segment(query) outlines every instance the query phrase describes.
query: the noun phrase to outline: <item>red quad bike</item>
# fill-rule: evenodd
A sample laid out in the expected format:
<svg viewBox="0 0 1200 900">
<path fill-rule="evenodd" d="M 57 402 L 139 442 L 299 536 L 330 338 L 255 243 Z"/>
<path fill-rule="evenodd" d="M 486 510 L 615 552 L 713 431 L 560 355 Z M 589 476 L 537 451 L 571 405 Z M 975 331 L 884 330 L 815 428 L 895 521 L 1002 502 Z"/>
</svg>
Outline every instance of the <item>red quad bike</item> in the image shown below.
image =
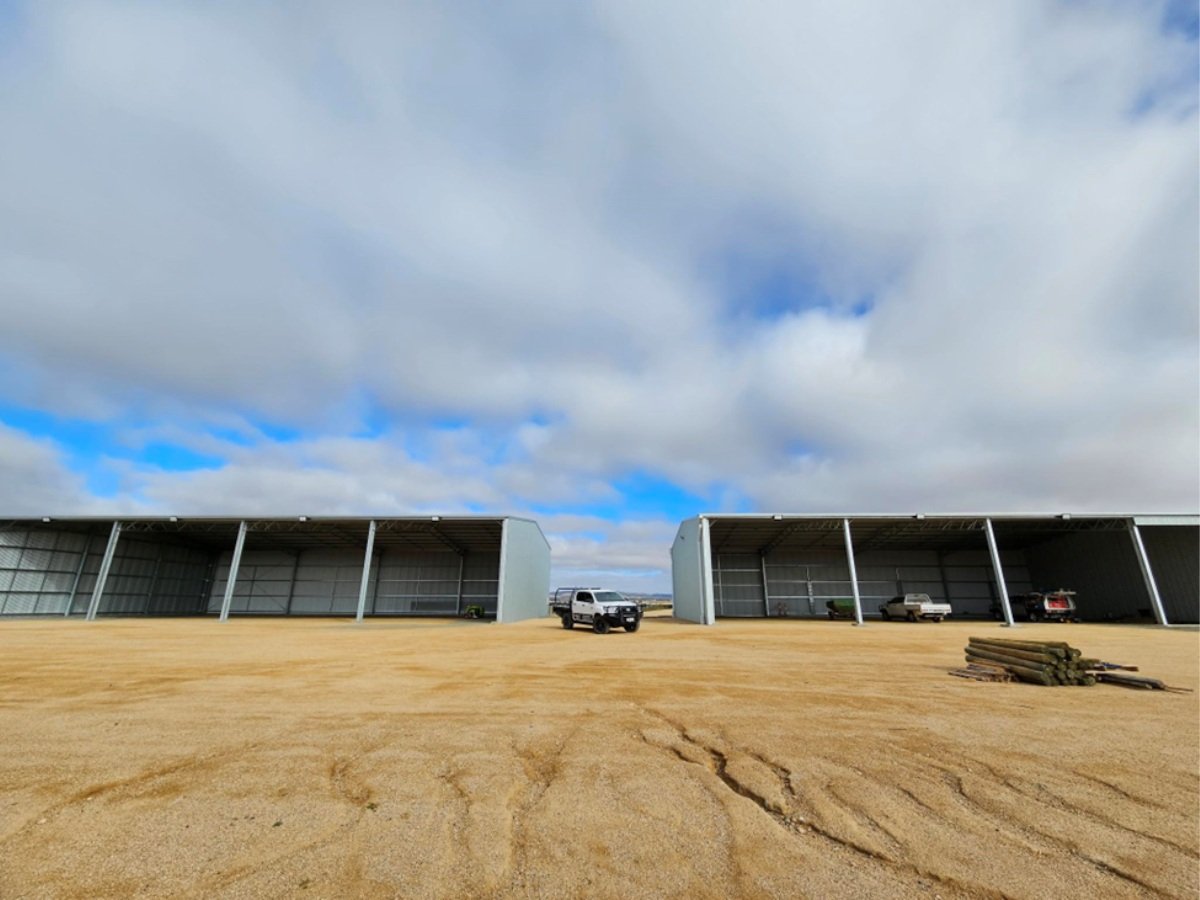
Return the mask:
<svg viewBox="0 0 1200 900">
<path fill-rule="evenodd" d="M 1015 618 L 1020 617 L 1032 622 L 1047 621 L 1073 622 L 1078 621 L 1074 598 L 1077 592 L 1070 590 L 1061 589 L 1052 591 L 1035 591 L 1025 594 L 1012 596 L 1010 600 Z M 992 608 L 993 617 L 998 620 L 1004 617 L 999 602 L 994 602 Z"/>
</svg>

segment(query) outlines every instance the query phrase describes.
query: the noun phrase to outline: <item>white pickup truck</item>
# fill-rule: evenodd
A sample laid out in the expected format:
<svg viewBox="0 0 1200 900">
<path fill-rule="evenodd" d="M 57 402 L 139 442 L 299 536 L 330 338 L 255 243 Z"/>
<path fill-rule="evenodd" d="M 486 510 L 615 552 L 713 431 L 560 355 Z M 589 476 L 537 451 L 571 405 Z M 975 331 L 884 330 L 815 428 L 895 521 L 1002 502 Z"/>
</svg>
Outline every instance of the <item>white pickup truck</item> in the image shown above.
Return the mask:
<svg viewBox="0 0 1200 900">
<path fill-rule="evenodd" d="M 951 614 L 951 607 L 949 603 L 933 602 L 927 593 L 907 593 L 895 597 L 880 606 L 879 611 L 883 619 L 906 619 L 913 622 L 924 618 L 938 623 Z"/>
<path fill-rule="evenodd" d="M 571 629 L 576 625 L 589 626 L 598 634 L 608 633 L 612 627 L 622 627 L 628 632 L 636 632 L 640 626 L 643 611 L 637 603 L 624 597 L 619 592 L 597 588 L 571 588 L 557 588 L 551 602 L 552 613 L 560 616 L 564 628 Z"/>
</svg>

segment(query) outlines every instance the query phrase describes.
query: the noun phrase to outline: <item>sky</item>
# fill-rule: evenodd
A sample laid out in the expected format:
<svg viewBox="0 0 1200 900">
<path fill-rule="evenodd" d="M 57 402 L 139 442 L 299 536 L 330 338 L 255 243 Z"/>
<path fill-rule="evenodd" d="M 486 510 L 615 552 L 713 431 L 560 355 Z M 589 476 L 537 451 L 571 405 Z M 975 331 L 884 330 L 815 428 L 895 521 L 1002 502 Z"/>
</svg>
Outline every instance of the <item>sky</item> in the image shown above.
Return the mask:
<svg viewBox="0 0 1200 900">
<path fill-rule="evenodd" d="M 679 521 L 701 512 L 1197 511 L 1200 501 L 1200 216 L 1196 3 L 1107 0 L 712 2 L 708 0 L 352 3 L 0 2 L 0 514 L 314 515 L 509 514 L 535 517 L 553 546 L 554 581 L 650 592 L 670 590 L 669 548 Z"/>
</svg>

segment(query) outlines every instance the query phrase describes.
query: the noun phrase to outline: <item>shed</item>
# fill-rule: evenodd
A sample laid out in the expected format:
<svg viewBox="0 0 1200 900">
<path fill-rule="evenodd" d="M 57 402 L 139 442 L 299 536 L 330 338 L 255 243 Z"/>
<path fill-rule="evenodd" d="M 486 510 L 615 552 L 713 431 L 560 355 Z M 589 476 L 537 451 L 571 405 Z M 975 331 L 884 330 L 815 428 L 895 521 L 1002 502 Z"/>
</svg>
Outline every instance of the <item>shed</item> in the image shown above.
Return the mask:
<svg viewBox="0 0 1200 900">
<path fill-rule="evenodd" d="M 1012 622 L 1011 596 L 1033 590 L 1075 589 L 1082 617 L 1089 621 L 1144 620 L 1168 624 L 1197 623 L 1200 613 L 1200 515 L 1073 514 L 935 515 L 706 514 L 682 521 L 671 549 L 675 612 L 680 617 L 709 625 L 721 617 L 825 617 L 827 601 L 854 601 L 858 620 L 876 614 L 879 605 L 898 593 L 921 592 L 952 604 L 955 616 L 1000 616 Z"/>
<path fill-rule="evenodd" d="M 54 518 L 0 520 L 0 615 L 77 615 L 92 619 L 101 615 L 228 616 L 456 616 L 475 605 L 486 615 L 504 623 L 545 614 L 551 549 L 536 522 L 515 517 L 429 516 L 396 518 L 294 517 L 192 517 Z"/>
</svg>

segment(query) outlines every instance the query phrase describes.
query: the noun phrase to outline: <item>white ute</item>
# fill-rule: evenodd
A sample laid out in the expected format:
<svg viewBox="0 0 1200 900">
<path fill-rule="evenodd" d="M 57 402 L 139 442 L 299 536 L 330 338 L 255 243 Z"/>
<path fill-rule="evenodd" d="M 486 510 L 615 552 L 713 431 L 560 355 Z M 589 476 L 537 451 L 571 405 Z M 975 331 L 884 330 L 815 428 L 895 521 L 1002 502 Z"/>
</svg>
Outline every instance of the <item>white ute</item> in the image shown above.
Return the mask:
<svg viewBox="0 0 1200 900">
<path fill-rule="evenodd" d="M 933 602 L 927 593 L 908 593 L 895 597 L 879 607 L 882 619 L 906 619 L 913 622 L 924 618 L 938 623 L 951 614 L 951 606 L 947 603 Z"/>
<path fill-rule="evenodd" d="M 598 634 L 608 633 L 612 627 L 622 627 L 628 632 L 636 632 L 640 626 L 642 611 L 639 604 L 624 597 L 619 592 L 597 588 L 571 588 L 557 588 L 551 603 L 552 612 L 560 617 L 564 628 L 571 629 L 576 625 L 589 626 Z"/>
</svg>

